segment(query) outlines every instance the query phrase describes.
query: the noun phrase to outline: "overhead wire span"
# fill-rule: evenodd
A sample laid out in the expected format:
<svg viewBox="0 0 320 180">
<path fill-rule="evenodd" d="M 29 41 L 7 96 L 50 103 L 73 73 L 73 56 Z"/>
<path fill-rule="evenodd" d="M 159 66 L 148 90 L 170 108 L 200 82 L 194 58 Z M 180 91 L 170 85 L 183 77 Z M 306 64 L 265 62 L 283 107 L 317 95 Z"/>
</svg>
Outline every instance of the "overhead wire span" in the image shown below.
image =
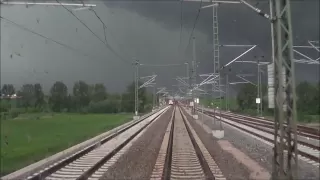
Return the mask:
<svg viewBox="0 0 320 180">
<path fill-rule="evenodd" d="M 186 53 L 188 46 L 189 48 L 189 44 L 190 45 L 194 30 L 196 26 L 200 13 L 202 5 L 202 0 L 200 2 L 200 4 L 196 18 L 194 22 L 193 28 L 189 37 L 188 44 L 185 51 Z"/>
<path fill-rule="evenodd" d="M 113 53 L 122 61 L 125 63 L 127 63 L 132 64 L 132 63 L 128 61 L 119 55 L 109 44 L 105 42 L 95 33 L 80 19 L 70 10 L 63 5 L 57 0 L 55 0 L 59 3 L 60 3 L 61 6 L 71 14 L 82 24 L 97 38 Z"/>
<path fill-rule="evenodd" d="M 91 11 L 92 11 L 102 24 L 103 26 L 104 33 L 105 41 L 107 44 L 106 32 L 107 26 L 105 24 L 101 19 L 93 8 L 88 9 Z"/>
<path fill-rule="evenodd" d="M 181 0 L 180 1 L 180 35 L 179 46 L 179 50 L 181 48 L 182 38 L 182 27 L 183 13 L 183 3 L 182 5 L 183 1 Z"/>
<path fill-rule="evenodd" d="M 85 56 L 90 57 L 90 55 L 88 55 L 79 50 L 76 49 L 72 47 L 61 42 L 55 40 L 51 38 L 45 36 L 30 29 L 12 21 L 2 16 L 0 16 L 0 19 L 2 19 L 18 27 L 19 28 L 24 30 L 41 37 L 47 40 L 51 41 L 64 47 L 71 50 L 81 54 Z"/>
<path fill-rule="evenodd" d="M 180 66 L 185 64 L 139 64 L 142 66 L 147 66 L 160 67 L 175 66 Z"/>
<path fill-rule="evenodd" d="M 90 11 L 92 11 L 102 24 L 103 26 L 103 30 L 104 34 L 105 42 L 108 43 L 107 40 L 106 35 L 106 31 L 107 27 L 100 17 L 99 17 L 97 13 L 93 8 L 89 8 Z M 82 1 L 84 0 L 80 0 L 84 7 L 85 3 Z"/>
<path fill-rule="evenodd" d="M 95 10 L 91 7 L 91 8 L 88 9 L 91 10 L 99 20 L 102 24 L 103 26 L 103 30 L 106 44 L 108 44 L 106 33 L 107 28 L 108 30 L 108 31 L 111 35 L 111 37 L 113 36 L 112 33 L 111 29 L 109 27 L 109 30 L 106 25 Z M 80 0 L 82 4 L 84 4 L 83 0 Z M 126 54 L 122 52 L 125 56 L 126 56 Z"/>
</svg>

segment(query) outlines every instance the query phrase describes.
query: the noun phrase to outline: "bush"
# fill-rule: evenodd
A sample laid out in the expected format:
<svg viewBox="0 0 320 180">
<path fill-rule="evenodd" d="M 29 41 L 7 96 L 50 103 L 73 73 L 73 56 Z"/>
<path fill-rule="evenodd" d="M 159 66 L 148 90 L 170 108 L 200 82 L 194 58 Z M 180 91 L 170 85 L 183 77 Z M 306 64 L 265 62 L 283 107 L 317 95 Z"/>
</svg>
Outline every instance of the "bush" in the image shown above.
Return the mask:
<svg viewBox="0 0 320 180">
<path fill-rule="evenodd" d="M 27 111 L 23 108 L 12 108 L 8 113 L 8 117 L 6 118 L 15 118 L 19 116 L 21 114 L 26 112 Z"/>
<path fill-rule="evenodd" d="M 142 113 L 151 111 L 153 106 L 151 105 L 153 104 L 148 104 L 144 106 Z"/>
<path fill-rule="evenodd" d="M 1 112 L 0 114 L 0 118 L 1 120 L 5 120 L 9 118 L 9 113 L 7 112 Z"/>
<path fill-rule="evenodd" d="M 8 112 L 11 107 L 11 105 L 9 101 L 5 100 L 2 99 L 0 102 L 0 112 Z"/>
<path fill-rule="evenodd" d="M 50 108 L 44 108 L 43 111 L 45 113 L 51 113 L 52 112 Z"/>
<path fill-rule="evenodd" d="M 29 107 L 27 108 L 26 109 L 26 113 L 34 113 L 43 112 L 43 110 L 41 108 Z"/>
<path fill-rule="evenodd" d="M 97 103 L 91 102 L 90 105 L 86 108 L 88 113 L 118 113 L 119 111 L 120 103 L 118 101 L 114 100 L 103 100 L 105 101 L 95 102 Z"/>
<path fill-rule="evenodd" d="M 20 112 L 18 111 L 14 111 L 10 112 L 10 114 L 11 118 L 15 118 L 19 116 Z"/>
<path fill-rule="evenodd" d="M 315 122 L 319 122 L 319 115 L 310 115 L 305 113 L 299 112 L 298 111 L 297 117 L 297 121 L 302 122 L 308 123 Z"/>
<path fill-rule="evenodd" d="M 79 112 L 81 114 L 88 114 L 88 107 L 84 107 L 86 108 L 81 108 Z"/>
</svg>

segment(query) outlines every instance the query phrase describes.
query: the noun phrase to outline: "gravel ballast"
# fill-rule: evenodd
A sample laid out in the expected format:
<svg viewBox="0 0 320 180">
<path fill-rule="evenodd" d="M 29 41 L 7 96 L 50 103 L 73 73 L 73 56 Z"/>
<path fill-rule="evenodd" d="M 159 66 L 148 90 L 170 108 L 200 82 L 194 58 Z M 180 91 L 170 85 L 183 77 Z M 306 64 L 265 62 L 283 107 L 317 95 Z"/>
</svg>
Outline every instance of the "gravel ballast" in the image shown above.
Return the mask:
<svg viewBox="0 0 320 180">
<path fill-rule="evenodd" d="M 249 179 L 250 173 L 248 169 L 240 163 L 229 153 L 221 149 L 217 141 L 217 139 L 213 138 L 212 135 L 205 132 L 201 126 L 195 122 L 193 118 L 183 109 L 183 111 L 187 118 L 190 123 L 207 149 L 221 170 L 223 174 L 227 179 L 232 180 L 245 180 Z M 199 118 L 201 118 L 200 115 Z"/>
<path fill-rule="evenodd" d="M 237 148 L 246 154 L 251 158 L 260 164 L 263 168 L 266 168 L 271 174 L 272 170 L 273 151 L 272 147 L 264 143 L 259 140 L 252 137 L 233 128 L 226 124 L 223 124 L 225 135 L 224 140 L 228 140 L 231 143 Z M 299 159 L 299 165 L 298 169 L 299 179 L 319 179 L 319 168 Z M 213 118 L 203 114 L 203 120 L 204 124 L 205 124 L 211 128 L 213 128 Z M 202 115 L 199 113 L 199 120 L 201 120 Z"/>
<path fill-rule="evenodd" d="M 104 175 L 102 179 L 138 179 L 149 179 L 154 167 L 161 144 L 168 124 L 170 120 L 172 114 L 173 108 L 172 108 L 166 112 L 157 120 L 153 123 L 151 125 L 145 132 L 137 141 L 133 143 L 132 147 L 121 157 L 119 159 Z"/>
</svg>

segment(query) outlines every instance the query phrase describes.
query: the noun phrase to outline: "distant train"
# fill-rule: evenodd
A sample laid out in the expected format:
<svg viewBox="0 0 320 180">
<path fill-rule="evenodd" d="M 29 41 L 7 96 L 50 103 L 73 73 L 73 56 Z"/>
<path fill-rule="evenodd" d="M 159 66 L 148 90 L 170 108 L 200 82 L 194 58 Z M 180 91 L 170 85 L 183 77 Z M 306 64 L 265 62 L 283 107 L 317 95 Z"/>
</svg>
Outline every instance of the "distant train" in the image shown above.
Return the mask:
<svg viewBox="0 0 320 180">
<path fill-rule="evenodd" d="M 174 100 L 169 100 L 169 103 L 167 104 L 172 105 L 174 104 L 173 101 Z"/>
</svg>

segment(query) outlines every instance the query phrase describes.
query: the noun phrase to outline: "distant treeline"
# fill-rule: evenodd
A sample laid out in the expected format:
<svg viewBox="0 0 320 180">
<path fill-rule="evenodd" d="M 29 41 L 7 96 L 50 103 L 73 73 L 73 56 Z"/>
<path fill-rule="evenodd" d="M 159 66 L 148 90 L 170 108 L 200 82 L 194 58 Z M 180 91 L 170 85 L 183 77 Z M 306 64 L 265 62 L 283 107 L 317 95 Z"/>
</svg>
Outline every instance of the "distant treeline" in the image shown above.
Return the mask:
<svg viewBox="0 0 320 180">
<path fill-rule="evenodd" d="M 92 85 L 90 85 L 83 81 L 77 81 L 73 86 L 72 93 L 69 95 L 67 86 L 62 81 L 57 81 L 52 86 L 48 95 L 44 95 L 41 84 L 24 84 L 17 92 L 12 84 L 4 84 L 1 89 L 1 93 L 2 97 L 1 101 L 0 112 L 8 112 L 13 111 L 34 112 L 69 112 L 92 113 L 109 113 L 130 112 L 134 112 L 134 83 L 129 84 L 126 91 L 123 93 L 108 93 L 106 88 L 103 84 L 99 83 Z M 148 94 L 145 88 L 139 88 L 139 112 L 144 112 L 150 110 L 152 107 L 152 94 Z M 7 98 L 15 94 L 17 98 Z"/>
<path fill-rule="evenodd" d="M 320 95 L 319 87 L 320 89 L 320 84 L 313 84 L 305 81 L 300 83 L 296 86 L 297 107 L 297 111 L 300 113 L 307 114 L 314 114 L 312 115 L 320 114 L 320 101 L 319 97 Z M 248 109 L 256 109 L 256 106 L 255 99 L 257 96 L 257 87 L 250 84 L 245 84 L 240 90 L 237 96 L 237 100 L 239 107 L 241 110 Z M 262 90 L 262 95 L 263 110 L 266 111 L 268 110 L 268 106 L 267 87 L 263 85 Z"/>
<path fill-rule="evenodd" d="M 312 83 L 304 81 L 299 83 L 296 87 L 296 95 L 297 99 L 296 104 L 297 106 L 298 120 L 305 121 L 314 121 L 310 119 L 311 115 L 320 115 L 320 83 Z M 230 109 L 231 111 L 253 115 L 257 115 L 257 106 L 256 102 L 257 92 L 257 87 L 251 84 L 243 84 L 240 88 L 235 99 L 229 99 Z M 273 109 L 268 109 L 268 101 L 267 86 L 262 86 L 262 99 L 263 115 L 268 115 L 273 116 Z M 206 100 L 205 103 L 206 106 L 219 106 L 217 100 L 210 98 L 212 100 Z M 221 108 L 225 110 L 225 99 L 226 98 L 222 97 L 222 104 Z"/>
</svg>

